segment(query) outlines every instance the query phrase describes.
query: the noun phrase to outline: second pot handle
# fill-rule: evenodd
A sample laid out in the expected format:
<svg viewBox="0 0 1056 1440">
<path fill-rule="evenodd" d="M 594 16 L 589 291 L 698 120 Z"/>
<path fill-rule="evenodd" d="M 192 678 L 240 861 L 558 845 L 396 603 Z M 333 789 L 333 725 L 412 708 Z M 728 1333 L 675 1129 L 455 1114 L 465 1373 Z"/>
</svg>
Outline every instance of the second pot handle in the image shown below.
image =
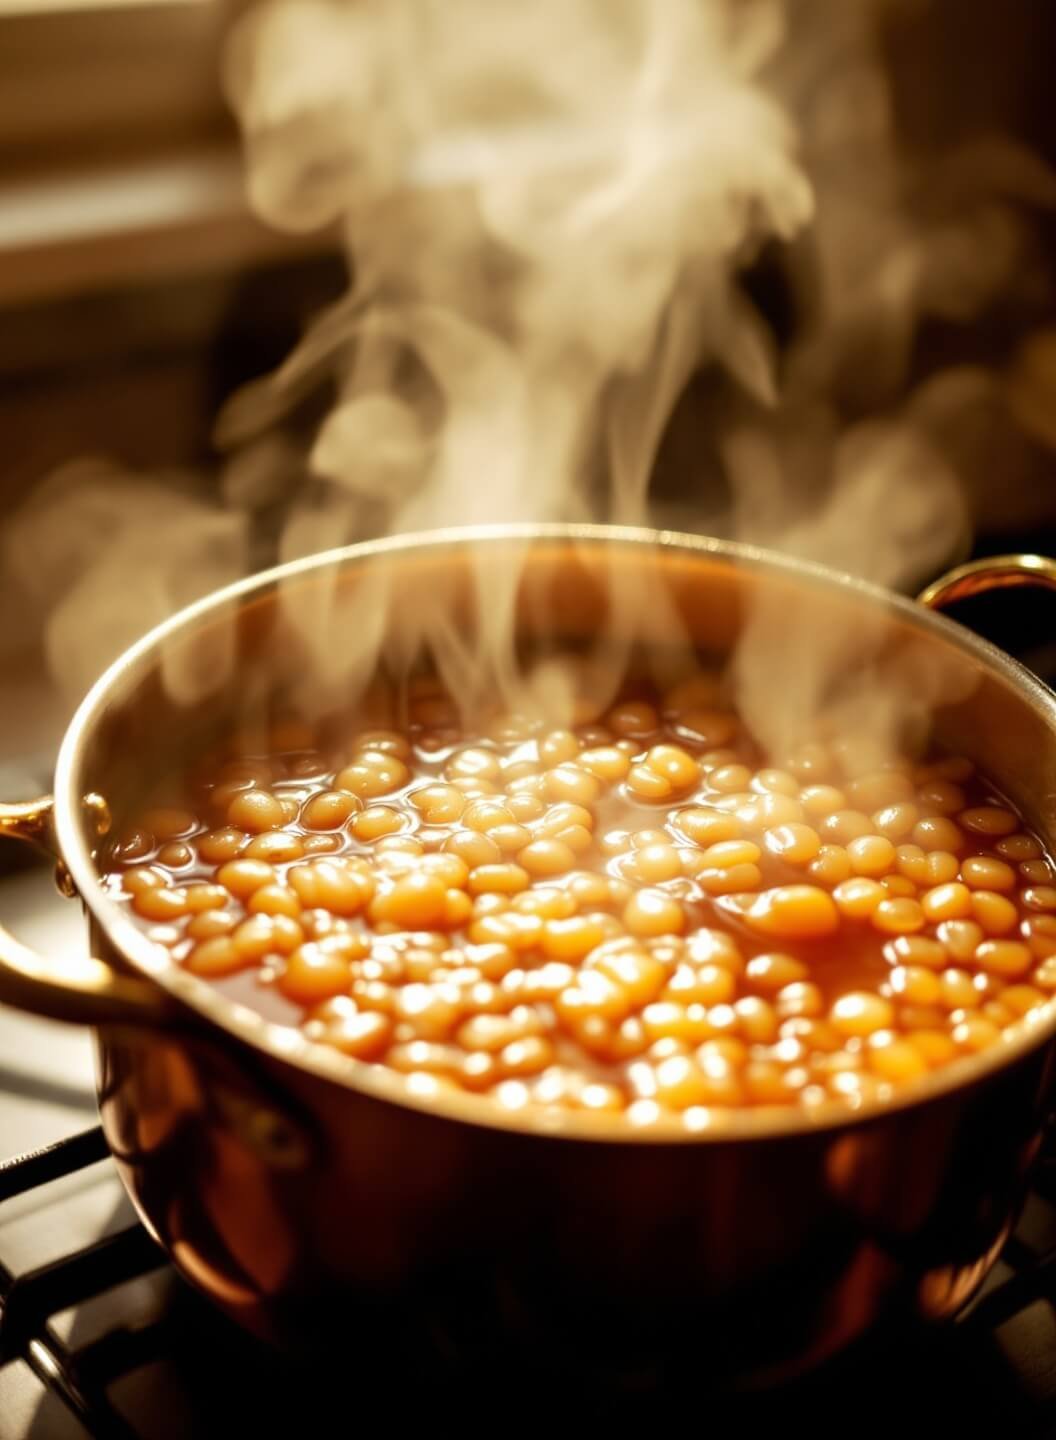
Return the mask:
<svg viewBox="0 0 1056 1440">
<path fill-rule="evenodd" d="M 146 980 L 122 974 L 101 960 L 79 957 L 48 961 L 21 943 L 0 924 L 0 1002 L 47 1018 L 92 1026 L 108 1024 L 171 1025 L 177 1012 L 165 992 Z M 34 802 L 0 806 L 0 835 L 29 841 L 48 850 L 52 801 L 49 796 Z"/>
<path fill-rule="evenodd" d="M 917 597 L 919 603 L 936 610 L 943 610 L 949 605 L 990 591 L 1025 586 L 1056 589 L 1056 560 L 1033 554 L 1011 554 L 984 558 L 964 564 L 944 574 L 927 586 Z"/>
</svg>

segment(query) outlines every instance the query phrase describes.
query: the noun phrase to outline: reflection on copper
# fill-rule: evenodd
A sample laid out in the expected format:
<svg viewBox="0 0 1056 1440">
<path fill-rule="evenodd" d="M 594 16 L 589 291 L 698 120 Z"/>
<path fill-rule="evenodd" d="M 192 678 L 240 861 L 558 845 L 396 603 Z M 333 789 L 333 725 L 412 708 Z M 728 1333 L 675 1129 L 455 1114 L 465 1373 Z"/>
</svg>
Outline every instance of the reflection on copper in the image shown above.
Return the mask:
<svg viewBox="0 0 1056 1440">
<path fill-rule="evenodd" d="M 180 1239 L 172 1243 L 170 1252 L 174 1262 L 194 1282 L 221 1303 L 237 1307 L 248 1307 L 256 1304 L 258 1297 L 249 1289 L 240 1285 L 214 1267 L 187 1241 Z"/>
<path fill-rule="evenodd" d="M 213 1131 L 210 1135 L 210 1172 L 202 1180 L 198 1197 L 203 1221 L 213 1228 L 218 1242 L 247 1276 L 251 1277 L 260 1294 L 277 1294 L 291 1275 L 296 1251 L 295 1231 L 272 1190 L 268 1171 L 233 1135 Z"/>
<path fill-rule="evenodd" d="M 1009 1221 L 1002 1228 L 990 1249 L 975 1262 L 962 1266 L 948 1265 L 929 1272 L 920 1279 L 917 1295 L 921 1312 L 928 1319 L 941 1319 L 955 1314 L 963 1307 L 976 1291 L 1000 1253 L 1012 1229 L 1012 1225 Z"/>
</svg>

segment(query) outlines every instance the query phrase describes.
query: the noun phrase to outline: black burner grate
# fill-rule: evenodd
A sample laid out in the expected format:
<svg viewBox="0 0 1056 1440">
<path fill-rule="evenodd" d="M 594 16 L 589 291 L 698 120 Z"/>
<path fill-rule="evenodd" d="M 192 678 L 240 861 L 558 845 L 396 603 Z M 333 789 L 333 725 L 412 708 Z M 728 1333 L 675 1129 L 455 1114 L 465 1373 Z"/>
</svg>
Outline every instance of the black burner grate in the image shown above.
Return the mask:
<svg viewBox="0 0 1056 1440">
<path fill-rule="evenodd" d="M 317 1373 L 273 1355 L 246 1337 L 181 1282 L 145 1232 L 124 1196 L 100 1130 L 92 1129 L 44 1150 L 0 1165 L 0 1440 L 208 1440 L 235 1435 L 350 1436 L 378 1423 L 388 1408 L 394 1421 L 432 1412 L 435 1430 L 519 1430 L 531 1417 L 562 1434 L 571 1424 L 616 1429 L 705 1428 L 717 1421 L 736 1421 L 739 1433 L 883 1434 L 890 1440 L 947 1434 L 1046 1437 L 1056 1435 L 1056 1156 L 1042 1163 L 1019 1226 L 979 1298 L 957 1323 L 912 1339 L 875 1341 L 804 1380 L 764 1394 L 720 1397 L 700 1376 L 685 1374 L 663 1386 L 608 1387 L 587 1381 L 576 1393 L 549 1394 L 537 1375 L 513 1372 L 492 1381 L 452 1359 L 445 1374 L 410 1365 L 407 1385 L 396 1394 L 375 1375 L 357 1372 L 354 1354 L 342 1375 L 321 1364 Z"/>
</svg>

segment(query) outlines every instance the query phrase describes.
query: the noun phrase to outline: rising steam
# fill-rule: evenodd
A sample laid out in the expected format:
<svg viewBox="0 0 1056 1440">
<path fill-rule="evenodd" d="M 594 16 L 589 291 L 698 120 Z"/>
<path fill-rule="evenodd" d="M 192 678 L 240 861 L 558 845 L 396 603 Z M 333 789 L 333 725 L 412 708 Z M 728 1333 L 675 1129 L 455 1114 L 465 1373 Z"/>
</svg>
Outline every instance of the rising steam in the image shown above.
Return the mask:
<svg viewBox="0 0 1056 1440">
<path fill-rule="evenodd" d="M 717 361 L 763 404 L 774 397 L 768 341 L 737 287 L 736 274 L 764 241 L 790 238 L 810 219 L 811 189 L 795 161 L 793 128 L 757 80 L 780 38 L 777 7 L 678 0 L 549 0 L 513 7 L 477 0 L 342 4 L 280 0 L 251 14 L 231 43 L 228 86 L 246 136 L 251 197 L 271 223 L 289 228 L 338 221 L 347 239 L 355 287 L 276 377 L 230 406 L 220 429 L 228 443 L 271 422 L 285 393 L 325 357 L 338 373 L 339 398 L 316 438 L 309 467 L 333 483 L 323 507 L 297 507 L 284 541 L 285 553 L 317 550 L 361 535 L 366 523 L 399 532 L 493 521 L 645 520 L 652 460 L 673 404 L 696 366 Z M 407 654 L 426 646 L 459 695 L 482 673 L 497 677 L 509 697 L 526 704 L 512 652 L 512 610 L 519 577 L 515 566 L 481 594 L 478 654 L 460 657 L 444 632 L 442 608 L 400 615 L 400 641 Z M 304 636 L 325 636 L 324 616 L 305 615 Z M 317 660 L 333 662 L 333 647 L 323 639 Z"/>
<path fill-rule="evenodd" d="M 265 496 L 291 494 L 277 557 L 287 559 L 377 534 L 497 521 L 650 520 L 650 479 L 671 415 L 692 377 L 708 373 L 713 399 L 681 479 L 683 518 L 717 510 L 705 477 L 725 477 L 725 531 L 892 585 L 910 585 L 950 558 L 963 538 L 972 457 L 956 438 L 1001 387 L 979 364 L 917 374 L 913 347 L 927 318 L 982 315 L 1015 289 L 1035 256 L 1028 210 L 1056 204 L 1056 180 L 1038 160 L 997 139 L 918 170 L 898 152 L 877 28 L 885 0 L 573 0 L 266 0 L 239 21 L 227 50 L 226 85 L 245 137 L 249 199 L 269 224 L 295 232 L 336 225 L 349 255 L 350 289 L 273 376 L 247 387 L 224 408 L 216 435 L 228 455 L 217 506 L 195 501 L 196 521 L 179 520 L 191 551 L 199 521 L 218 569 L 244 565 L 246 516 Z M 341 683 L 367 672 L 386 632 L 407 661 L 427 650 L 461 696 L 487 675 L 513 704 L 561 702 L 518 671 L 511 639 L 517 569 L 479 579 L 479 638 L 470 654 L 438 597 L 422 610 L 394 607 L 377 580 L 353 644 L 333 645 L 324 598 L 289 606 L 320 671 Z M 785 615 L 761 610 L 750 617 L 735 668 L 739 699 L 755 732 L 773 750 L 799 739 L 826 706 L 833 672 L 862 651 L 863 638 L 823 615 L 795 636 Z M 79 579 L 48 625 L 55 658 L 76 650 L 78 630 L 122 562 L 116 551 Z M 794 295 L 794 324 L 778 339 L 742 280 L 762 253 L 778 254 Z M 305 452 L 277 438 L 285 415 L 325 380 L 337 397 Z M 158 594 L 165 551 L 151 522 L 122 530 L 124 550 L 152 556 Z M 631 634 L 635 613 L 665 600 L 624 590 L 613 594 L 613 628 Z M 883 729 L 904 697 L 891 695 L 886 716 L 868 708 Z M 28 517 L 47 556 L 41 507 Z M 102 628 L 107 649 L 126 637 Z"/>
</svg>

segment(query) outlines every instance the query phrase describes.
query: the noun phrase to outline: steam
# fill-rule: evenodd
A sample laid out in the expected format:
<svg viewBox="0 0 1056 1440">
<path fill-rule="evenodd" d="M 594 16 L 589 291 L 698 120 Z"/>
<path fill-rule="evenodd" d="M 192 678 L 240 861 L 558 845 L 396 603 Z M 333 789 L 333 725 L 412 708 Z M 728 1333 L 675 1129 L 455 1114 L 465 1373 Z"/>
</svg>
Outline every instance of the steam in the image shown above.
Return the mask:
<svg viewBox="0 0 1056 1440">
<path fill-rule="evenodd" d="M 813 273 L 813 303 L 786 354 L 780 400 L 765 413 L 734 405 L 724 416 L 720 445 L 733 497 L 733 529 L 740 536 L 895 589 L 913 589 L 968 550 L 970 493 L 981 484 L 979 451 L 959 438 L 978 429 L 978 410 L 998 383 L 991 369 L 959 362 L 913 381 L 915 346 L 929 318 L 962 323 L 1018 301 L 1022 275 L 1051 292 L 1051 278 L 1038 275 L 1028 208 L 1052 208 L 1056 178 L 1038 158 L 1002 137 L 991 137 L 936 156 L 908 159 L 898 146 L 887 71 L 878 41 L 883 5 L 835 5 L 826 0 L 800 0 L 794 15 L 809 43 L 784 47 L 771 79 L 791 110 L 801 117 L 802 157 L 813 183 L 817 210 L 807 246 Z M 780 754 L 820 727 L 868 735 L 879 751 L 889 751 L 951 694 L 952 677 L 944 672 L 866 674 L 884 638 L 882 625 L 849 624 L 823 604 L 791 614 L 765 595 L 753 608 L 735 658 L 734 675 L 741 706 L 767 750 Z M 857 683 L 841 693 L 838 681 L 850 672 Z"/>
<path fill-rule="evenodd" d="M 15 527 L 11 552 L 35 554 L 24 585 L 45 597 L 60 574 L 65 594 L 46 624 L 51 663 L 78 686 L 106 655 L 86 643 L 86 624 L 109 652 L 186 596 L 171 577 L 188 572 L 198 593 L 249 564 L 250 516 L 286 496 L 276 558 L 289 559 L 374 535 L 500 521 L 606 520 L 642 524 L 658 514 L 649 489 L 672 414 L 694 377 L 708 377 L 681 479 L 681 516 L 716 515 L 716 476 L 731 495 L 719 529 L 882 583 L 910 587 L 963 549 L 981 449 L 960 438 L 987 425 L 992 444 L 1023 429 L 1052 441 L 1044 413 L 1046 337 L 1019 352 L 1010 388 L 989 360 L 920 366 L 916 346 L 927 322 L 987 316 L 1010 297 L 1029 315 L 1052 289 L 1038 252 L 1030 212 L 1056 205 L 1056 179 L 1038 158 L 997 136 L 955 152 L 909 160 L 899 151 L 878 31 L 886 0 L 531 0 L 266 0 L 237 23 L 226 54 L 226 87 L 244 133 L 249 200 L 268 223 L 293 232 L 336 226 L 349 257 L 349 294 L 318 319 L 278 371 L 235 395 L 217 421 L 217 441 L 226 457 L 216 499 L 185 483 L 171 501 L 153 480 L 76 472 L 57 477 Z M 473 636 L 454 626 L 444 594 L 408 608 L 376 576 L 358 608 L 355 641 L 334 645 L 333 596 L 290 591 L 285 602 L 323 685 L 365 683 L 383 642 L 409 666 L 425 653 L 471 705 L 482 685 L 512 704 L 560 712 L 571 700 L 553 667 L 524 675 L 512 645 L 518 568 L 479 571 Z M 885 676 L 852 715 L 831 682 L 881 641 L 825 612 L 790 615 L 774 602 L 752 612 L 732 670 L 739 705 L 765 746 L 780 754 L 827 717 L 869 724 L 886 744 L 902 710 L 927 708 L 939 676 L 893 687 Z M 628 589 L 625 576 L 611 594 L 612 634 L 599 638 L 593 680 L 602 690 L 620 678 L 602 663 L 645 608 L 662 615 L 665 595 Z M 793 322 L 780 336 L 750 298 L 744 276 L 775 254 L 792 296 Z M 335 399 L 308 445 L 298 449 L 283 428 L 287 415 L 325 383 Z M 101 559 L 55 535 L 96 525 Z M 142 602 L 133 612 L 108 598 L 133 586 Z M 109 504 L 122 520 L 113 534 L 100 518 Z"/>
<path fill-rule="evenodd" d="M 44 649 L 50 672 L 60 678 L 71 700 L 79 698 L 98 676 L 101 658 L 104 664 L 178 609 L 244 574 L 248 561 L 248 534 L 243 515 L 214 508 L 204 498 L 200 479 L 190 475 L 137 475 L 104 458 L 75 461 L 52 473 L 21 510 L 5 551 L 7 564 L 27 603 L 24 622 L 35 612 L 44 618 Z M 211 676 L 187 673 L 170 660 L 164 680 L 176 700 L 191 701 L 218 673 L 215 653 Z"/>
<path fill-rule="evenodd" d="M 250 194 L 262 215 L 286 229 L 338 221 L 347 238 L 355 279 L 350 297 L 317 327 L 275 380 L 240 398 L 220 422 L 227 443 L 272 423 L 286 393 L 326 355 L 338 378 L 339 399 L 317 435 L 308 467 L 333 483 L 324 507 L 297 508 L 283 541 L 286 556 L 353 538 L 371 521 L 387 533 L 508 520 L 645 519 L 652 462 L 669 414 L 694 367 L 717 362 L 765 404 L 774 398 L 768 342 L 737 287 L 736 270 L 764 241 L 791 238 L 811 216 L 810 186 L 794 159 L 793 128 L 756 79 L 781 38 L 774 4 L 733 5 L 686 0 L 545 0 L 516 8 L 475 0 L 429 0 L 383 5 L 279 0 L 252 13 L 233 37 L 228 87 L 246 136 Z M 440 608 L 399 615 L 400 644 L 407 655 L 427 648 L 458 695 L 487 674 L 517 703 L 554 708 L 556 696 L 528 694 L 512 652 L 515 565 L 480 594 L 477 654 L 458 654 Z M 302 627 L 306 640 L 326 634 L 325 617 L 311 612 Z M 336 661 L 325 640 L 316 654 L 319 667 Z M 372 613 L 385 613 L 384 596 L 373 596 Z"/>
</svg>

